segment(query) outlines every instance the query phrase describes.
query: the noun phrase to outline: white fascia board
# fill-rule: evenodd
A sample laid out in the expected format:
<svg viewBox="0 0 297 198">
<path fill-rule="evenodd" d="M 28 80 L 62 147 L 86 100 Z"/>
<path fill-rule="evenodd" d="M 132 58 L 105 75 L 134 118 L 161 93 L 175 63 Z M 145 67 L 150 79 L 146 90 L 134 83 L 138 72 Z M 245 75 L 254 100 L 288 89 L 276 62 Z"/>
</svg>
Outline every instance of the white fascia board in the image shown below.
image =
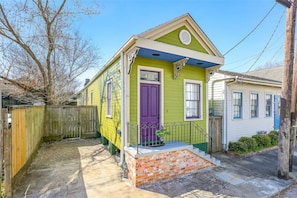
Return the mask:
<svg viewBox="0 0 297 198">
<path fill-rule="evenodd" d="M 87 88 L 89 84 L 90 84 L 97 79 L 97 77 L 101 75 L 109 66 L 121 56 L 121 52 L 125 52 L 126 51 L 134 44 L 136 39 L 137 39 L 137 36 L 133 35 L 133 37 L 132 35 L 126 43 L 124 43 L 124 44 L 108 61 L 98 72 L 90 81 L 87 85 L 83 88 L 78 93 L 82 92 L 85 88 Z"/>
<path fill-rule="evenodd" d="M 272 87 L 277 87 L 281 88 L 282 84 L 281 86 L 281 83 L 275 82 L 269 82 L 260 80 L 252 79 L 251 80 L 245 79 L 240 79 L 240 77 L 238 81 L 244 83 L 251 84 L 260 85 Z"/>
<path fill-rule="evenodd" d="M 222 57 L 215 56 L 199 52 L 183 48 L 167 44 L 142 38 L 138 38 L 135 44 L 135 46 L 149 49 L 178 55 L 182 56 L 199 60 L 201 60 L 218 64 L 219 65 L 223 65 L 224 63 L 224 58 Z"/>
</svg>

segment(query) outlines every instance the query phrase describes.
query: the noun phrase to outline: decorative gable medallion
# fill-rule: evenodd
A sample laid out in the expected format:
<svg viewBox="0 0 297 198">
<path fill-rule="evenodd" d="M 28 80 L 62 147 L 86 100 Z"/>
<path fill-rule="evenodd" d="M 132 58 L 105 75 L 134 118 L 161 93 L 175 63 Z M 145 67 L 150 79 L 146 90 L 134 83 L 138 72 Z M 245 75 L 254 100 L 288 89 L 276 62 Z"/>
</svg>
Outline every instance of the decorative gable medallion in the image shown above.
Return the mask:
<svg viewBox="0 0 297 198">
<path fill-rule="evenodd" d="M 186 45 L 189 45 L 191 42 L 191 34 L 186 30 L 181 30 L 179 34 L 179 38 L 182 43 Z"/>
</svg>

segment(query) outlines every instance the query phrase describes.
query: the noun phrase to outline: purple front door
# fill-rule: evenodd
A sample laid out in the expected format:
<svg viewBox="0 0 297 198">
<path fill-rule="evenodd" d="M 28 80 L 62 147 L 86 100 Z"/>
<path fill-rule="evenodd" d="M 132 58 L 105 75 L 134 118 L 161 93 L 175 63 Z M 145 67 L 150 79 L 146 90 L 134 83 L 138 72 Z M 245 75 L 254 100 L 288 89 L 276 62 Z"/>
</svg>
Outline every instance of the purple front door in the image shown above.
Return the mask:
<svg viewBox="0 0 297 198">
<path fill-rule="evenodd" d="M 160 125 L 160 85 L 156 84 L 149 84 L 141 83 L 140 86 L 140 140 L 141 144 L 149 145 L 152 144 L 156 143 L 158 139 L 155 133 L 156 130 L 159 129 Z"/>
</svg>

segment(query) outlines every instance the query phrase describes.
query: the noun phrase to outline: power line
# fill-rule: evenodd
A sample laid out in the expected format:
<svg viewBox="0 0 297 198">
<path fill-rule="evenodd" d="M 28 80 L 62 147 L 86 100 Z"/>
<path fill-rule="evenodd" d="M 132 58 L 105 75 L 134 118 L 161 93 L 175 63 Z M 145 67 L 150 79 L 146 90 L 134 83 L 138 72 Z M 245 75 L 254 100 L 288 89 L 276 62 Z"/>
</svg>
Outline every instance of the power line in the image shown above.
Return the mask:
<svg viewBox="0 0 297 198">
<path fill-rule="evenodd" d="M 271 63 L 275 58 L 279 56 L 281 52 L 281 49 L 283 49 L 283 45 L 282 44 L 276 52 L 275 52 L 270 60 Z"/>
<path fill-rule="evenodd" d="M 277 4 L 276 2 L 268 12 L 256 26 L 254 29 L 253 28 L 251 32 L 250 32 L 242 39 L 235 45 L 224 54 L 222 55 L 224 56 L 226 55 L 240 44 L 254 32 L 262 23 L 268 16 L 270 14 Z"/>
<path fill-rule="evenodd" d="M 250 67 L 247 72 L 249 72 L 252 68 L 258 61 L 261 57 L 267 48 L 271 41 L 273 37 L 276 32 L 276 31 L 278 28 L 284 15 L 285 11 L 284 11 L 281 16 L 274 30 L 267 43 L 263 49 L 260 54 L 254 62 Z"/>
</svg>

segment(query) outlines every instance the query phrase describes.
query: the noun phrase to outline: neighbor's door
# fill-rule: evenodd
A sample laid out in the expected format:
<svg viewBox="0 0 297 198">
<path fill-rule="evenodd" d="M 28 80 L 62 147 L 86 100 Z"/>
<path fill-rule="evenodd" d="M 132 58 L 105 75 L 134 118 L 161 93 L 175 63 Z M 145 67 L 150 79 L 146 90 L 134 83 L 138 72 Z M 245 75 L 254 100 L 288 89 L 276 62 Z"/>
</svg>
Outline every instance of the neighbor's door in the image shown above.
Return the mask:
<svg viewBox="0 0 297 198">
<path fill-rule="evenodd" d="M 140 86 L 140 142 L 141 144 L 145 144 L 147 145 L 152 144 L 158 139 L 155 133 L 156 130 L 159 129 L 160 125 L 160 85 L 158 84 L 151 84 L 141 83 Z"/>
<path fill-rule="evenodd" d="M 274 95 L 274 130 L 279 130 L 280 126 L 280 95 Z"/>
</svg>

